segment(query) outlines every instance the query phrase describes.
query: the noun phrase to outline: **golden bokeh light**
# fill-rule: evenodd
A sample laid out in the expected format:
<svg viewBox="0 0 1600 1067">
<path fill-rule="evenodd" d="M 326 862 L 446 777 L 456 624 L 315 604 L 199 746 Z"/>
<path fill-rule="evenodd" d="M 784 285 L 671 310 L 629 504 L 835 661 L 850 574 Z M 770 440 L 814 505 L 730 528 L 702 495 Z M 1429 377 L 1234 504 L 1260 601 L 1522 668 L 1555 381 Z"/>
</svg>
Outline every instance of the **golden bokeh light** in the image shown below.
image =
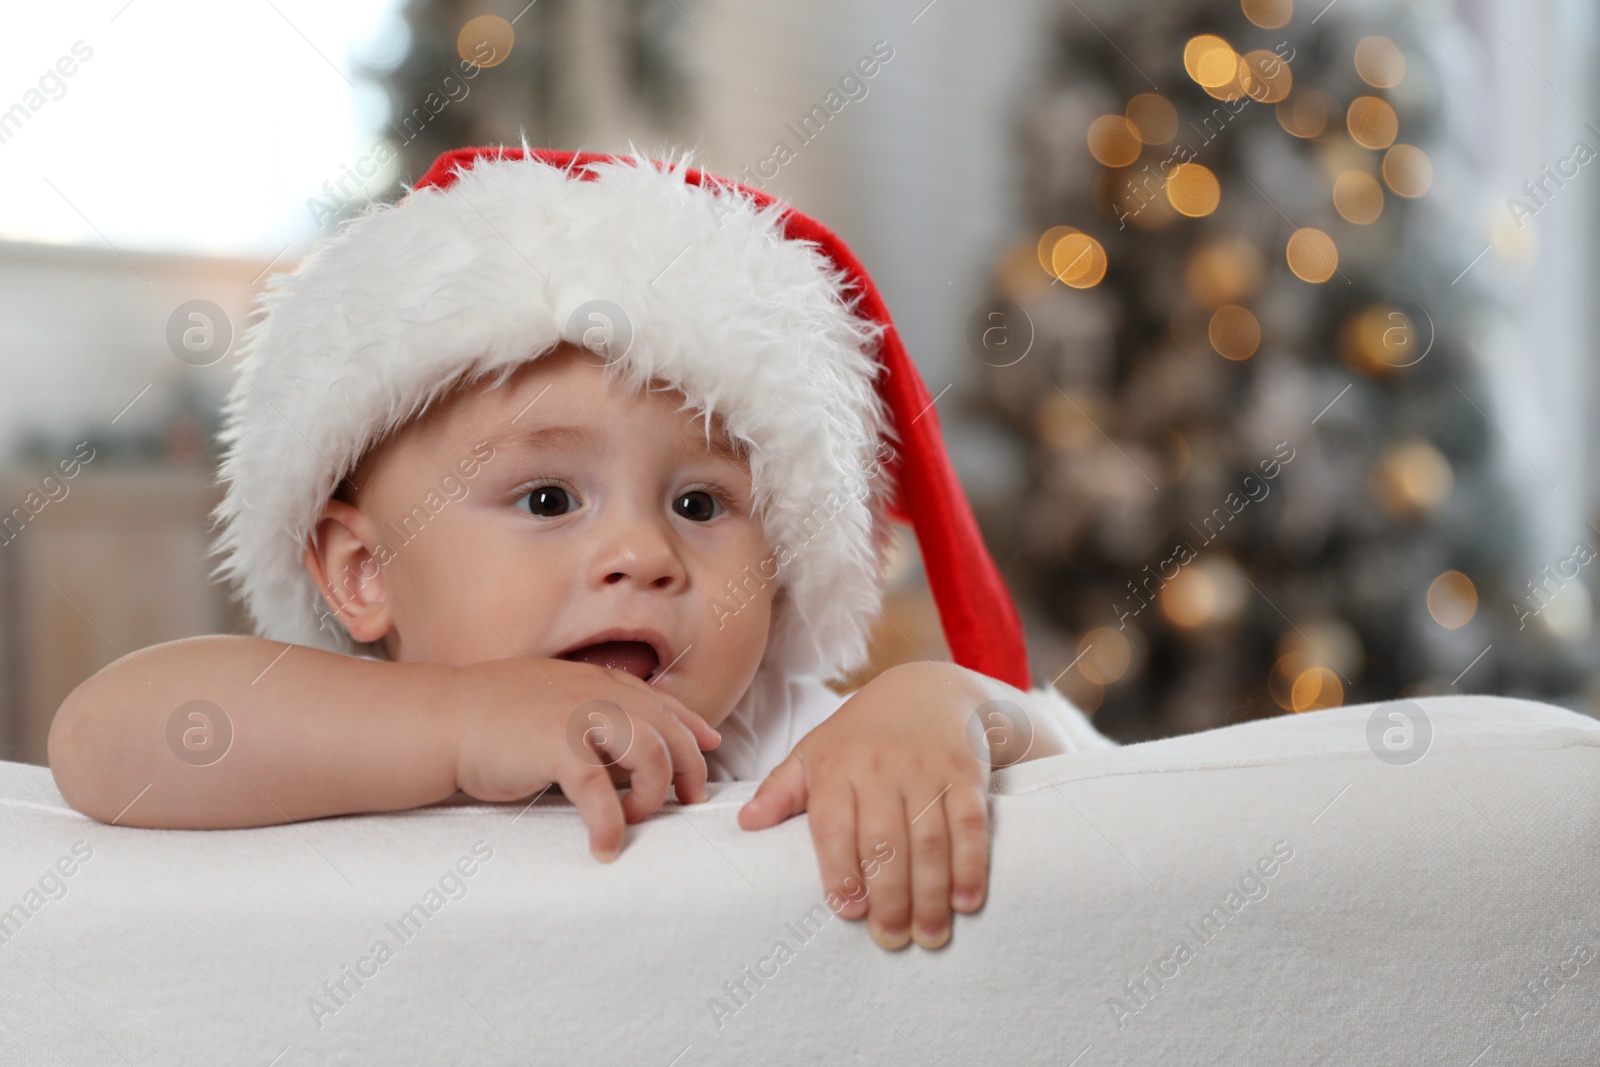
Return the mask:
<svg viewBox="0 0 1600 1067">
<path fill-rule="evenodd" d="M 1268 674 L 1268 691 L 1274 701 L 1285 711 L 1293 711 L 1292 691 L 1295 680 L 1306 670 L 1315 665 L 1310 656 L 1299 650 L 1293 650 L 1284 653 L 1276 660 Z"/>
<path fill-rule="evenodd" d="M 1290 681 L 1308 666 L 1327 666 L 1342 676 L 1354 676 L 1360 673 L 1365 660 L 1360 637 L 1350 625 L 1337 617 L 1325 616 L 1297 623 L 1281 634 L 1278 653 L 1285 658 L 1295 653 L 1300 657 L 1285 674 Z"/>
<path fill-rule="evenodd" d="M 1214 240 L 1200 247 L 1192 256 L 1186 271 L 1186 285 L 1197 303 L 1210 308 L 1238 302 L 1254 295 L 1263 283 L 1266 265 L 1259 249 L 1253 242 L 1241 237 L 1229 237 Z"/>
<path fill-rule="evenodd" d="M 1382 166 L 1385 181 L 1393 192 L 1403 197 L 1414 198 L 1423 196 L 1432 184 L 1433 170 L 1431 160 L 1421 149 L 1409 144 L 1395 144 L 1385 155 Z"/>
<path fill-rule="evenodd" d="M 1399 48 L 1389 39 L 1381 36 L 1370 36 L 1363 39 L 1357 44 L 1354 55 L 1354 62 L 1358 75 L 1369 84 L 1377 88 L 1392 88 L 1400 84 L 1405 72 L 1405 58 Z"/>
<path fill-rule="evenodd" d="M 1237 78 L 1238 56 L 1228 42 L 1216 35 L 1198 35 L 1187 42 L 1184 51 L 1184 62 L 1186 71 L 1195 82 L 1205 88 L 1214 88 L 1224 86 Z"/>
<path fill-rule="evenodd" d="M 1296 230 L 1287 243 L 1286 258 L 1291 271 L 1302 280 L 1314 283 L 1326 282 L 1337 271 L 1338 251 L 1332 238 L 1320 229 L 1307 227 Z"/>
<path fill-rule="evenodd" d="M 1384 196 L 1381 184 L 1372 176 L 1362 171 L 1350 170 L 1341 173 L 1335 181 L 1333 192 L 1334 205 L 1340 216 L 1352 223 L 1363 225 L 1369 224 L 1379 219 L 1384 207 Z"/>
<path fill-rule="evenodd" d="M 1174 138 L 1178 129 L 1178 115 L 1174 106 L 1164 97 L 1156 93 L 1140 93 L 1130 100 L 1125 112 L 1126 121 L 1136 137 L 1145 144 L 1152 145 L 1165 144 Z"/>
<path fill-rule="evenodd" d="M 1216 99 L 1229 102 L 1241 99 L 1246 96 L 1246 83 L 1250 76 L 1244 57 L 1235 55 L 1233 76 L 1219 85 L 1206 85 L 1202 87 L 1206 93 Z"/>
<path fill-rule="evenodd" d="M 1259 323 L 1255 316 L 1247 309 L 1238 305 L 1229 304 L 1218 308 L 1212 315 L 1208 330 L 1208 336 L 1213 349 L 1219 354 L 1231 360 L 1240 361 L 1250 358 L 1259 346 L 1261 335 Z"/>
<path fill-rule="evenodd" d="M 1359 96 L 1351 104 L 1347 113 L 1347 125 L 1352 139 L 1366 149 L 1387 149 L 1393 142 L 1398 133 L 1398 118 L 1392 107 L 1385 101 L 1375 96 Z"/>
<path fill-rule="evenodd" d="M 1096 160 L 1107 167 L 1125 167 L 1137 160 L 1141 149 L 1140 140 L 1126 118 L 1119 114 L 1108 114 L 1095 119 L 1089 127 L 1087 138 L 1089 150 Z"/>
<path fill-rule="evenodd" d="M 1158 601 L 1162 612 L 1173 625 L 1187 630 L 1229 622 L 1237 618 L 1245 603 L 1248 586 L 1237 563 L 1226 557 L 1214 557 L 1207 560 L 1182 567 L 1174 578 L 1167 580 L 1158 592 Z"/>
<path fill-rule="evenodd" d="M 1453 473 L 1449 460 L 1427 440 L 1415 439 L 1398 444 L 1387 451 L 1373 469 L 1370 484 L 1372 494 L 1382 508 L 1390 514 L 1407 518 L 1421 518 L 1438 509 L 1449 497 L 1453 488 Z"/>
<path fill-rule="evenodd" d="M 1118 209 L 1116 216 L 1121 224 L 1130 222 L 1139 228 L 1149 230 L 1158 229 L 1179 217 L 1164 194 L 1164 188 L 1158 171 L 1140 167 L 1137 172 L 1131 170 L 1119 172 L 1103 171 L 1108 177 L 1115 177 L 1112 194 Z"/>
<path fill-rule="evenodd" d="M 1078 648 L 1078 668 L 1085 678 L 1098 685 L 1109 685 L 1123 679 L 1132 663 L 1133 651 L 1127 639 L 1118 629 L 1102 627 L 1093 630 L 1083 636 Z"/>
<path fill-rule="evenodd" d="M 1256 50 L 1248 53 L 1243 57 L 1241 65 L 1241 79 L 1243 91 L 1258 103 L 1279 103 L 1289 97 L 1292 86 L 1292 76 L 1289 66 L 1276 53 L 1265 50 Z"/>
<path fill-rule="evenodd" d="M 1084 234 L 1076 232 L 1062 236 L 1056 243 L 1052 251 L 1052 272 L 1064 283 L 1075 288 L 1089 288 L 1099 283 L 1105 275 L 1108 263 L 1103 247 L 1100 242 Z"/>
<path fill-rule="evenodd" d="M 1049 274 L 1040 272 L 1036 242 L 1024 239 L 1009 246 L 1001 258 L 997 275 L 998 285 L 1002 298 L 1021 303 L 1031 299 L 1049 287 Z"/>
<path fill-rule="evenodd" d="M 1333 103 L 1327 95 L 1315 90 L 1303 90 L 1278 103 L 1275 110 L 1280 126 L 1293 136 L 1308 139 L 1320 136 L 1326 128 L 1329 116 L 1333 108 Z"/>
<path fill-rule="evenodd" d="M 1290 709 L 1295 712 L 1315 711 L 1342 706 L 1344 699 L 1343 687 L 1337 674 L 1325 667 L 1312 666 L 1299 673 L 1293 681 L 1290 694 Z"/>
<path fill-rule="evenodd" d="M 1339 332 L 1338 346 L 1341 357 L 1348 366 L 1360 373 L 1387 378 L 1423 358 L 1414 321 L 1408 315 L 1389 305 L 1376 304 L 1349 318 Z"/>
<path fill-rule="evenodd" d="M 1037 245 L 1037 256 L 1040 266 L 1047 275 L 1054 277 L 1056 272 L 1053 267 L 1053 255 L 1056 244 L 1064 237 L 1070 234 L 1075 234 L 1080 232 L 1074 227 L 1066 225 L 1058 225 L 1049 228 L 1040 238 Z"/>
<path fill-rule="evenodd" d="M 1259 28 L 1272 29 L 1280 28 L 1289 22 L 1293 13 L 1293 0 L 1241 0 L 1241 8 L 1247 19 Z"/>
<path fill-rule="evenodd" d="M 1197 163 L 1180 163 L 1166 184 L 1166 194 L 1171 204 L 1179 213 L 1191 217 L 1202 217 L 1214 211 L 1220 200 L 1220 185 L 1214 174 L 1206 167 Z"/>
<path fill-rule="evenodd" d="M 481 15 L 471 19 L 464 24 L 458 36 L 457 47 L 460 58 L 467 63 L 480 68 L 494 67 L 504 61 L 510 53 L 514 42 L 515 32 L 511 23 L 502 17 L 495 15 Z"/>
<path fill-rule="evenodd" d="M 1458 629 L 1467 624 L 1476 613 L 1478 598 L 1476 587 L 1469 577 L 1459 571 L 1451 570 L 1440 575 L 1430 584 L 1427 595 L 1427 604 L 1430 615 L 1439 625 L 1452 630 Z"/>
</svg>

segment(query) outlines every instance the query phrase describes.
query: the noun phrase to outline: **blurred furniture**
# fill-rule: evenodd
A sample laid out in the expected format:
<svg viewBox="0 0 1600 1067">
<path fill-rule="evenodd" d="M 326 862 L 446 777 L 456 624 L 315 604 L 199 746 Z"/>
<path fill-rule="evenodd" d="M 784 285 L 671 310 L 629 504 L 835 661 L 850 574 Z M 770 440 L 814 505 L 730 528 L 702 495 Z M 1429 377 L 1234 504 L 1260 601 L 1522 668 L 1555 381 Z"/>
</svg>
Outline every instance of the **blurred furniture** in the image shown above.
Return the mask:
<svg viewBox="0 0 1600 1067">
<path fill-rule="evenodd" d="M 47 463 L 19 465 L 0 472 L 0 653 L 3 657 L 0 727 L 5 759 L 45 765 L 48 730 L 57 707 L 76 685 L 121 655 L 164 640 L 228 630 L 234 621 L 223 589 L 208 580 L 209 512 L 220 498 L 208 463 L 173 464 L 116 459 L 101 452 L 69 479 L 57 475 L 49 488 L 41 481 L 53 468 Z M 32 493 L 37 512 L 24 522 L 13 509 L 22 508 Z"/>
</svg>

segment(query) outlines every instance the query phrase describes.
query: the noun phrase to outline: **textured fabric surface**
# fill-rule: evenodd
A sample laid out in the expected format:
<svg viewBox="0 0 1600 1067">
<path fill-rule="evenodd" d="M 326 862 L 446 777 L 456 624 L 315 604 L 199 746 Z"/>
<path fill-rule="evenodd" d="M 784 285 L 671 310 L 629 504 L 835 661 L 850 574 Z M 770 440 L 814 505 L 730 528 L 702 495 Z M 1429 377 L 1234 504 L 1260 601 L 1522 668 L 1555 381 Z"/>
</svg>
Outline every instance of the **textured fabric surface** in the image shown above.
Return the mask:
<svg viewBox="0 0 1600 1067">
<path fill-rule="evenodd" d="M 665 812 L 632 829 L 616 864 L 594 863 L 574 809 L 556 797 L 527 806 L 466 804 L 243 831 L 161 831 L 103 826 L 67 808 L 45 769 L 0 763 L 0 1062 L 96 1064 L 887 1064 L 1592 1064 L 1600 1025 L 1600 914 L 1594 906 L 1600 835 L 1600 723 L 1556 707 L 1503 698 L 1452 697 L 1307 713 L 1158 742 L 1098 748 L 1015 766 L 996 775 L 991 895 L 979 916 L 960 918 L 945 950 L 886 953 L 825 905 L 805 817 L 750 834 L 734 821 L 757 782 L 714 784 L 708 803 Z M 1408 710 L 1419 760 L 1402 766 L 1380 740 L 1396 707 Z"/>
</svg>

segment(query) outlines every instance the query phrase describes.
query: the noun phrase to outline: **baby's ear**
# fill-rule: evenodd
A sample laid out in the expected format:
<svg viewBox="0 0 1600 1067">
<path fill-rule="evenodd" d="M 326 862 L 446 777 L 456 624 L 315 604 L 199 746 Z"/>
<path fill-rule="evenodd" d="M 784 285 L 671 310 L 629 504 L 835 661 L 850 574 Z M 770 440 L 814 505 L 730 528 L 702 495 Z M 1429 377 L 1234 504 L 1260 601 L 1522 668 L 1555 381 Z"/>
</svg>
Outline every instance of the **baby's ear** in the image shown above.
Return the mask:
<svg viewBox="0 0 1600 1067">
<path fill-rule="evenodd" d="M 365 643 L 380 640 L 394 627 L 386 598 L 378 551 L 380 547 L 371 523 L 355 506 L 330 498 L 312 531 L 302 555 L 303 563 L 325 601 L 354 640 Z"/>
</svg>

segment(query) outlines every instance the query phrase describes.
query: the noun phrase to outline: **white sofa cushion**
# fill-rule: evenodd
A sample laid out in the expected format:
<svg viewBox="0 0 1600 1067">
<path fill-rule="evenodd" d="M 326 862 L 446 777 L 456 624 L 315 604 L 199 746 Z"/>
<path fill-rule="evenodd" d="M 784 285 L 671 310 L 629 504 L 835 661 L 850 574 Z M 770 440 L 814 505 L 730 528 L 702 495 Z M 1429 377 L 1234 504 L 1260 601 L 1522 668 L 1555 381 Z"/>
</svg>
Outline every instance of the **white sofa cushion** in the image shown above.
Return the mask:
<svg viewBox="0 0 1600 1067">
<path fill-rule="evenodd" d="M 1492 697 L 1442 697 L 1273 718 L 1186 737 L 1036 760 L 996 774 L 991 895 L 979 916 L 959 917 L 947 948 L 887 953 L 826 908 L 805 817 L 753 834 L 734 822 L 757 782 L 714 783 L 710 800 L 632 826 L 622 857 L 609 867 L 592 861 L 576 811 L 556 796 L 525 807 L 456 802 L 408 812 L 239 831 L 164 831 L 104 826 L 66 807 L 45 768 L 0 763 L 0 1063 L 480 1064 L 1021 1063 L 1079 1064 L 1314 1063 L 1573 1064 L 1594 1062 L 1600 990 L 1600 913 L 1593 907 L 1600 840 L 1600 723 L 1549 705 Z M 1402 706 L 1432 725 L 1424 756 L 1409 764 L 1369 741 L 1369 720 Z"/>
</svg>

